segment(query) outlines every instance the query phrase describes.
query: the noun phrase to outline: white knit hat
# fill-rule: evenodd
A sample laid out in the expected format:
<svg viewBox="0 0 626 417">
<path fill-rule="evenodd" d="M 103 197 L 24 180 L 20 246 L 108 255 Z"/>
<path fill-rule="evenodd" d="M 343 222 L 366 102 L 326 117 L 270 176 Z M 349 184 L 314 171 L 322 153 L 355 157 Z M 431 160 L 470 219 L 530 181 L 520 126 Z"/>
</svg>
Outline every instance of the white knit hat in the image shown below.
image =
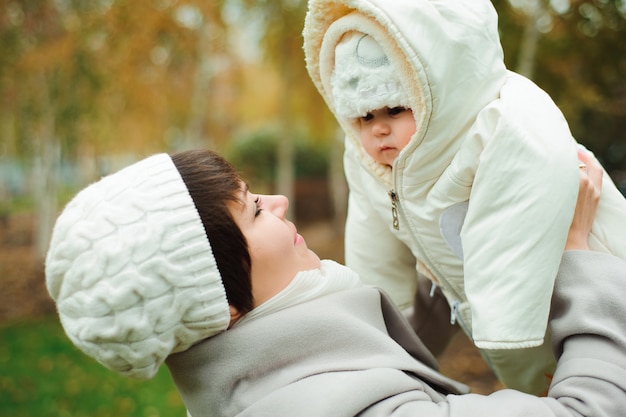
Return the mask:
<svg viewBox="0 0 626 417">
<path fill-rule="evenodd" d="M 339 117 L 354 118 L 365 116 L 368 112 L 386 107 L 403 107 L 410 108 L 409 99 L 397 75 L 398 71 L 393 68 L 387 56 L 378 42 L 368 35 L 355 31 L 350 31 L 344 35 L 335 48 L 335 61 L 333 73 L 331 78 L 332 94 L 336 113 Z"/>
<path fill-rule="evenodd" d="M 169 154 L 159 154 L 144 159 L 85 188 L 67 205 L 56 222 L 46 260 L 46 282 L 49 293 L 56 302 L 61 321 L 66 333 L 77 347 L 107 367 L 128 376 L 147 378 L 153 377 L 169 354 L 185 350 L 197 342 L 221 332 L 228 327 L 230 319 L 229 308 L 224 288 L 211 247 L 195 205 Z"/>
</svg>

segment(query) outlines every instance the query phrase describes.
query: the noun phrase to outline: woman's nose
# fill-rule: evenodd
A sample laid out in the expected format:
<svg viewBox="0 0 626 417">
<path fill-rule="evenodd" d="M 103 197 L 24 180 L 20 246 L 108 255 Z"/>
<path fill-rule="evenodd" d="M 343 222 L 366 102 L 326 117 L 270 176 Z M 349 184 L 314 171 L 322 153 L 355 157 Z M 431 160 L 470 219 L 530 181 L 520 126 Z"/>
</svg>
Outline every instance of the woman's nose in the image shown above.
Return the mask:
<svg viewBox="0 0 626 417">
<path fill-rule="evenodd" d="M 289 205 L 289 201 L 286 196 L 280 195 L 269 195 L 264 198 L 266 207 L 271 213 L 280 218 L 285 218 Z"/>
</svg>

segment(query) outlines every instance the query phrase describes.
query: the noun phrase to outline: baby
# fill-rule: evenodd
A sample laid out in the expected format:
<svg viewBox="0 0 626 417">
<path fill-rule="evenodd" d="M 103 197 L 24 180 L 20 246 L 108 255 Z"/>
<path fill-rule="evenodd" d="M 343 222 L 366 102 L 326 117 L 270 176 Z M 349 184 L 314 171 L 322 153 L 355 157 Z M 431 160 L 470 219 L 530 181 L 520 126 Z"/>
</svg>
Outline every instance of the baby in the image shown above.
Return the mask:
<svg viewBox="0 0 626 417">
<path fill-rule="evenodd" d="M 357 271 L 365 282 L 385 288 L 400 308 L 408 308 L 413 302 L 420 274 L 429 278 L 446 296 L 452 311 L 451 323 L 458 323 L 476 344 L 504 385 L 534 393 L 544 393 L 555 362 L 544 340 L 552 290 L 577 195 L 580 159 L 584 159 L 561 113 L 548 95 L 531 81 L 506 69 L 497 30 L 497 15 L 490 1 L 457 2 L 358 0 L 347 6 L 341 1 L 310 0 L 304 31 L 304 46 L 309 74 L 346 133 L 344 167 L 350 191 L 345 244 L 345 263 Z M 626 258 L 626 201 L 606 175 L 591 239 L 591 248 Z"/>
</svg>

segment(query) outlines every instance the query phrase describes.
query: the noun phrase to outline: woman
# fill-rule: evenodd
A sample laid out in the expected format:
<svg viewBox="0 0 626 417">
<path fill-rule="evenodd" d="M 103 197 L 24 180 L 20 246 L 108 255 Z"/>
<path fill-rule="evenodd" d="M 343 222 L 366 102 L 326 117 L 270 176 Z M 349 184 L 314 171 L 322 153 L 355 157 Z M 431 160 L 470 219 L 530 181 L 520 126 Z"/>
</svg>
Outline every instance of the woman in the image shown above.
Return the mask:
<svg viewBox="0 0 626 417">
<path fill-rule="evenodd" d="M 146 158 L 84 189 L 70 203 L 57 220 L 46 263 L 47 285 L 68 336 L 83 351 L 111 369 L 130 376 L 150 378 L 165 361 L 191 416 L 389 416 L 393 415 L 456 416 L 534 415 L 539 416 L 619 416 L 626 407 L 626 332 L 624 296 L 624 262 L 609 255 L 587 251 L 587 239 L 596 209 L 602 170 L 591 160 L 588 176 L 582 172 L 578 207 L 554 293 L 551 323 L 553 343 L 559 363 L 548 398 L 538 398 L 508 389 L 486 396 L 466 394 L 468 389 L 436 372 L 436 362 L 386 295 L 373 287 L 362 286 L 354 272 L 329 260 L 322 261 L 310 251 L 292 223 L 284 218 L 288 203 L 285 197 L 254 195 L 227 162 L 211 151 L 188 151 L 170 156 L 162 154 Z"/>
</svg>

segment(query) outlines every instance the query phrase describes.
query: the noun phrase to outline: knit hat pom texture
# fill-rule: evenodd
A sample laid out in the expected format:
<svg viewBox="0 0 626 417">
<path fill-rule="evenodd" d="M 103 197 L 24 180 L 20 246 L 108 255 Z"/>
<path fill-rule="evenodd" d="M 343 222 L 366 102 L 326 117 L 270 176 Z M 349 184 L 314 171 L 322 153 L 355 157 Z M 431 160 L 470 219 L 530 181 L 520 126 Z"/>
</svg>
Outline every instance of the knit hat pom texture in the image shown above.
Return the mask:
<svg viewBox="0 0 626 417">
<path fill-rule="evenodd" d="M 352 31 L 345 34 L 335 49 L 335 60 L 334 69 L 331 79 L 332 93 L 335 110 L 338 116 L 348 118 L 356 118 L 365 116 L 369 112 L 386 107 L 404 107 L 409 108 L 409 100 L 397 74 L 379 43 L 370 36 L 359 32 Z"/>
</svg>

